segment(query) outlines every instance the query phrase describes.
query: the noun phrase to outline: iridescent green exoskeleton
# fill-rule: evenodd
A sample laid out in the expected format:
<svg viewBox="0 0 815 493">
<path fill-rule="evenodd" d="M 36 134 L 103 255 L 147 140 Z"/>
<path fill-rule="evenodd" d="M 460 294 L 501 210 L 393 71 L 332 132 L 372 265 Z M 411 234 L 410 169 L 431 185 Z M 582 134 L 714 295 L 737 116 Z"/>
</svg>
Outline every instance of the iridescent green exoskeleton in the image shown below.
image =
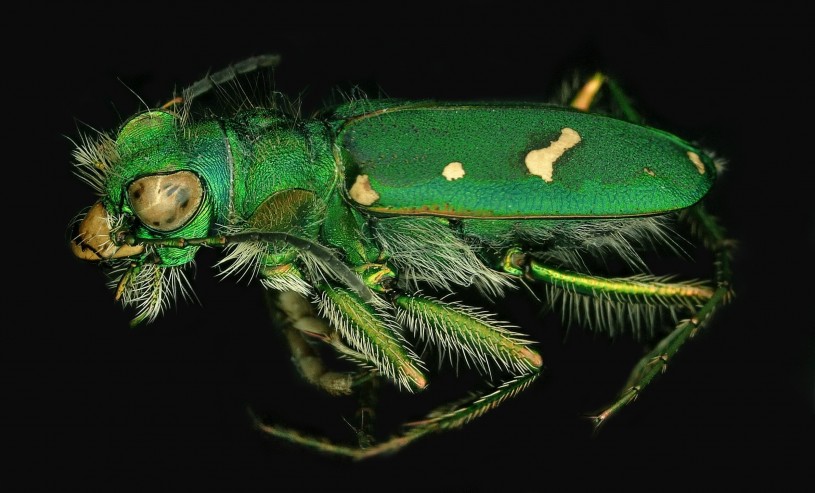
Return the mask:
<svg viewBox="0 0 815 493">
<path fill-rule="evenodd" d="M 268 291 L 299 370 L 308 381 L 335 395 L 349 394 L 368 378 L 381 378 L 406 391 L 415 393 L 428 385 L 426 366 L 412 348 L 418 340 L 456 357 L 497 383 L 492 391 L 433 412 L 388 439 L 359 446 L 333 443 L 292 429 L 257 421 L 264 432 L 326 452 L 361 458 L 396 450 L 426 434 L 462 426 L 529 386 L 540 373 L 544 361 L 528 337 L 486 310 L 454 301 L 456 291 L 474 286 L 488 298 L 502 295 L 528 282 L 539 283 L 544 304 L 562 311 L 565 318 L 599 330 L 662 338 L 635 368 L 617 399 L 593 417 L 597 426 L 631 402 L 730 295 L 730 241 L 699 203 L 715 182 L 717 163 L 708 152 L 671 134 L 644 125 L 614 81 L 598 73 L 564 99 L 565 104 L 449 102 L 356 99 L 328 108 L 309 120 L 296 117 L 275 106 L 245 106 L 224 116 L 194 114 L 197 97 L 244 72 L 277 65 L 278 56 L 256 57 L 205 78 L 162 107 L 132 116 L 114 133 L 83 140 L 74 153 L 79 175 L 97 190 L 99 201 L 77 219 L 71 248 L 78 257 L 100 263 L 111 270 L 116 298 L 136 309 L 135 323 L 152 320 L 178 296 L 191 290 L 184 273 L 201 247 L 224 247 L 221 266 L 225 275 L 252 275 Z M 685 223 L 716 257 L 712 281 L 676 281 L 651 274 L 640 252 L 661 244 L 679 250 L 674 227 Z M 320 356 L 316 346 L 323 343 L 360 365 L 358 371 L 336 372 Z M 605 276 L 602 266 L 610 257 L 623 262 L 629 274 Z M 596 102 L 602 93 L 617 116 L 597 112 Z"/>
</svg>

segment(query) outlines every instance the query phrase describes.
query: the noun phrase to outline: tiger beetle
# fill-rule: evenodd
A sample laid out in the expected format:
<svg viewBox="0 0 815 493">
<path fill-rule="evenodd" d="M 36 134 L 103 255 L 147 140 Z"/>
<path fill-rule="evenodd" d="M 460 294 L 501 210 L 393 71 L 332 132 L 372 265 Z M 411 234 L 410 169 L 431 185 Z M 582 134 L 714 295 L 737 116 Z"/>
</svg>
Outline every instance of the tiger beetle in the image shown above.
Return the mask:
<svg viewBox="0 0 815 493">
<path fill-rule="evenodd" d="M 263 285 L 273 316 L 279 321 L 299 372 L 308 382 L 333 395 L 351 395 L 372 379 L 381 379 L 408 393 L 428 387 L 428 367 L 412 348 L 418 341 L 482 374 L 492 388 L 436 410 L 382 440 L 340 443 L 254 418 L 260 431 L 319 451 L 361 459 L 395 451 L 428 434 L 461 427 L 529 387 L 541 373 L 544 361 L 530 337 L 489 311 L 454 299 L 464 289 L 478 290 L 488 301 L 534 283 L 543 306 L 560 311 L 565 320 L 614 335 L 624 332 L 658 341 L 635 367 L 616 399 L 591 417 L 597 427 L 635 400 L 676 354 L 731 297 L 731 240 L 701 204 L 722 166 L 712 154 L 676 136 L 646 125 L 615 80 L 600 72 L 568 88 L 559 104 L 417 101 L 353 97 L 304 119 L 287 104 L 240 104 L 225 116 L 202 110 L 199 96 L 234 85 L 242 75 L 278 66 L 279 55 L 253 57 L 199 80 L 162 106 L 135 114 L 115 132 L 82 137 L 73 154 L 77 175 L 94 189 L 99 200 L 73 220 L 70 247 L 78 258 L 98 263 L 110 274 L 115 298 L 136 311 L 132 324 L 152 321 L 176 299 L 192 293 L 186 275 L 201 247 L 223 248 L 224 255 L 217 265 L 224 276 L 249 276 Z M 682 255 L 680 225 L 715 258 L 712 280 L 680 280 L 652 274 L 642 254 L 661 246 Z M 325 357 L 324 347 L 357 364 L 347 372 Z M 625 267 L 623 276 L 603 270 L 610 258 Z"/>
</svg>

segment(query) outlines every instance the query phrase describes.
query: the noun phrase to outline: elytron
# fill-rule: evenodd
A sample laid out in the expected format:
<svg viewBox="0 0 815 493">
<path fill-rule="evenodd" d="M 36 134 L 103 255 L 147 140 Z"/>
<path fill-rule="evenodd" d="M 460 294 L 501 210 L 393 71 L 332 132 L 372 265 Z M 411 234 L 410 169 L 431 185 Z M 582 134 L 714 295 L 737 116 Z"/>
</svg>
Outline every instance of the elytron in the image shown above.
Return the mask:
<svg viewBox="0 0 815 493">
<path fill-rule="evenodd" d="M 430 386 L 430 369 L 414 348 L 423 343 L 441 355 L 439 372 L 460 362 L 492 384 L 491 388 L 438 409 L 381 439 L 335 441 L 257 419 L 259 431 L 327 453 L 363 458 L 395 451 L 425 435 L 463 426 L 530 386 L 543 371 L 546 348 L 535 348 L 533 336 L 489 311 L 491 301 L 523 288 L 533 290 L 543 307 L 560 312 L 565 321 L 593 330 L 657 341 L 635 366 L 620 393 L 592 418 L 597 427 L 632 402 L 731 296 L 730 240 L 702 204 L 722 167 L 711 153 L 679 137 L 648 126 L 615 80 L 599 72 L 568 89 L 557 105 L 532 102 L 441 102 L 353 97 L 304 118 L 283 104 L 241 104 L 220 113 L 201 102 L 208 93 L 225 93 L 250 73 L 273 69 L 281 59 L 272 54 L 252 58 L 205 77 L 162 105 L 131 116 L 114 132 L 81 137 L 74 152 L 76 174 L 93 188 L 99 199 L 72 222 L 70 248 L 77 257 L 100 264 L 109 275 L 115 298 L 135 310 L 134 324 L 152 321 L 178 298 L 192 293 L 188 275 L 201 248 L 220 248 L 225 253 L 217 264 L 224 276 L 250 276 L 266 291 L 298 370 L 307 381 L 332 395 L 350 395 L 375 378 L 411 394 Z M 660 248 L 681 255 L 692 238 L 714 258 L 708 281 L 652 273 L 643 254 Z M 455 297 L 468 288 L 483 293 L 484 306 L 469 306 Z"/>
</svg>

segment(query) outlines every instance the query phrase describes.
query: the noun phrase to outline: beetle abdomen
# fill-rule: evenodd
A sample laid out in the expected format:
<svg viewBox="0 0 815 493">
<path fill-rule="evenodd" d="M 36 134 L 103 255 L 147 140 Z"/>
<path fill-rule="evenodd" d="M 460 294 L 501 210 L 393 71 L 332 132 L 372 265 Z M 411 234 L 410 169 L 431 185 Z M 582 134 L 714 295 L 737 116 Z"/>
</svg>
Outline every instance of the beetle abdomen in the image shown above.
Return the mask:
<svg viewBox="0 0 815 493">
<path fill-rule="evenodd" d="M 654 214 L 688 207 L 702 198 L 714 182 L 715 170 L 712 159 L 690 144 L 665 132 L 603 116 L 553 106 L 498 104 L 447 104 L 425 103 L 387 108 L 349 118 L 337 136 L 347 175 L 349 196 L 353 202 L 373 212 L 388 214 L 429 214 L 453 217 L 511 218 L 516 217 L 612 217 Z"/>
</svg>

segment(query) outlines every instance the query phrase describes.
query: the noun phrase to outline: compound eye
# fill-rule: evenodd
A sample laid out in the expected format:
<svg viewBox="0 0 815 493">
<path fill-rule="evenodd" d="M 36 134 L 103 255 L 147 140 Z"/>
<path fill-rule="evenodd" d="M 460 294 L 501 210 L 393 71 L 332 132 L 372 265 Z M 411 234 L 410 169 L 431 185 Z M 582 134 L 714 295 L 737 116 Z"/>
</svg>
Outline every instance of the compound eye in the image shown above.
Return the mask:
<svg viewBox="0 0 815 493">
<path fill-rule="evenodd" d="M 193 217 L 198 210 L 203 198 L 204 190 L 200 179 L 196 174 L 189 171 L 180 171 L 173 173 L 148 176 L 136 180 L 129 185 L 127 192 L 132 209 L 145 226 L 156 231 L 167 232 L 178 229 L 186 225 Z"/>
</svg>

